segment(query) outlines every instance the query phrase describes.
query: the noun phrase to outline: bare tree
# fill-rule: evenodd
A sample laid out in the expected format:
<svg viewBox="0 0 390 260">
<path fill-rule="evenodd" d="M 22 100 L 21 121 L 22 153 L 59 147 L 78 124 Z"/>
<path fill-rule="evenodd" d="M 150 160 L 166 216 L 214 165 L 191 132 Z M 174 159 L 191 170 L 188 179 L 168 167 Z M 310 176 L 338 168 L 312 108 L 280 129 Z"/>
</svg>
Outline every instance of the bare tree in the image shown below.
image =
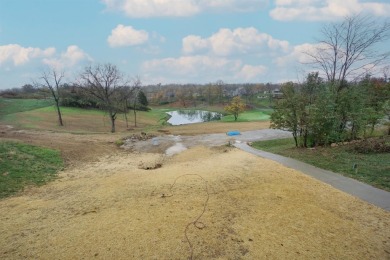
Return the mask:
<svg viewBox="0 0 390 260">
<path fill-rule="evenodd" d="M 34 82 L 34 85 L 39 85 L 37 86 L 48 88 L 55 102 L 55 104 L 58 116 L 59 125 L 63 127 L 63 123 L 62 116 L 59 104 L 61 95 L 60 94 L 61 81 L 62 81 L 64 77 L 64 73 L 62 72 L 58 72 L 54 69 L 53 69 L 49 71 L 43 71 L 41 76 L 40 78 L 43 83 L 38 83 Z"/>
<path fill-rule="evenodd" d="M 108 112 L 111 122 L 111 132 L 115 132 L 115 121 L 117 117 L 117 113 L 121 111 L 121 94 L 127 83 L 124 80 L 123 76 L 115 65 L 108 63 L 104 64 L 99 64 L 95 66 L 87 66 L 81 74 L 79 86 L 88 94 L 93 97 L 96 98 L 100 105 Z"/>
<path fill-rule="evenodd" d="M 129 103 L 132 96 L 132 93 L 133 89 L 129 86 L 125 86 L 121 91 L 120 95 L 121 99 L 121 102 L 123 107 L 123 111 L 126 123 L 126 128 L 129 128 L 128 116 L 127 116 L 129 109 Z"/>
<path fill-rule="evenodd" d="M 133 81 L 132 88 L 133 100 L 133 104 L 134 122 L 134 127 L 137 127 L 137 117 L 136 110 L 137 112 L 138 95 L 141 88 L 142 84 L 141 80 L 139 76 L 136 76 L 134 80 Z"/>
<path fill-rule="evenodd" d="M 328 80 L 336 86 L 336 92 L 340 91 L 345 86 L 344 82 L 348 79 L 355 79 L 371 71 L 380 64 L 382 64 L 390 55 L 390 51 L 380 52 L 376 48 L 378 44 L 382 43 L 388 39 L 390 35 L 390 23 L 385 21 L 382 25 L 371 17 L 359 15 L 346 17 L 341 23 L 334 23 L 326 25 L 322 29 L 322 38 L 319 42 L 318 46 L 314 51 L 305 53 L 311 58 L 311 64 L 325 74 Z"/>
<path fill-rule="evenodd" d="M 225 83 L 221 80 L 217 80 L 216 84 L 215 82 L 216 90 L 216 94 L 218 98 L 218 103 L 222 104 L 223 106 L 224 104 L 224 99 L 223 101 L 224 95 L 224 91 Z"/>
</svg>

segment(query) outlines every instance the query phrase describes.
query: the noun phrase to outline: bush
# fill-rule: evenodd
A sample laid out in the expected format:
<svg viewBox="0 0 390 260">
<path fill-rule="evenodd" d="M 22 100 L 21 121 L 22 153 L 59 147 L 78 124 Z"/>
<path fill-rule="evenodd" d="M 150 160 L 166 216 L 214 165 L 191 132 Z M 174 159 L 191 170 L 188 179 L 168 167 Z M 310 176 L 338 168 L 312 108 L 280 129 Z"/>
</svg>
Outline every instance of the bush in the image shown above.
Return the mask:
<svg viewBox="0 0 390 260">
<path fill-rule="evenodd" d="M 372 153 L 390 153 L 390 137 L 384 137 L 380 138 L 372 138 L 364 140 L 353 145 L 353 148 L 356 152 L 365 154 Z"/>
</svg>

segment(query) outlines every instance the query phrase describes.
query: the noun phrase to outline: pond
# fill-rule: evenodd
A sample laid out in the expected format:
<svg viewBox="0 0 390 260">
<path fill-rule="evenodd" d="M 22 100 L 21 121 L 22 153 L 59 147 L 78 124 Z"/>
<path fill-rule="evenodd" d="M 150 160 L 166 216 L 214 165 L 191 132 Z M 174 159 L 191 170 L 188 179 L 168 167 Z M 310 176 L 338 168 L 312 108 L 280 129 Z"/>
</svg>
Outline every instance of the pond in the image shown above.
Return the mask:
<svg viewBox="0 0 390 260">
<path fill-rule="evenodd" d="M 200 110 L 180 110 L 176 111 L 166 112 L 171 116 L 170 118 L 167 122 L 172 125 L 179 125 L 197 123 L 220 120 L 222 118 L 222 114 L 220 113 L 213 112 Z"/>
</svg>

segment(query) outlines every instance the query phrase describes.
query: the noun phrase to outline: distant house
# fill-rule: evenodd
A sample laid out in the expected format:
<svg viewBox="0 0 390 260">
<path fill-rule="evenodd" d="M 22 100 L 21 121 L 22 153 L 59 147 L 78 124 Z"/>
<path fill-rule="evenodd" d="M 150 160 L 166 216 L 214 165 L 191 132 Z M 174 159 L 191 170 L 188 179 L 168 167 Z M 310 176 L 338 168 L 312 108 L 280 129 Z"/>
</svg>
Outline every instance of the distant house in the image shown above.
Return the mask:
<svg viewBox="0 0 390 260">
<path fill-rule="evenodd" d="M 260 95 L 257 96 L 257 98 L 262 99 L 269 98 L 271 96 L 272 98 L 279 99 L 283 97 L 283 93 L 279 90 L 281 89 L 276 89 L 269 91 L 265 91 Z"/>
<path fill-rule="evenodd" d="M 283 97 L 283 93 L 279 90 L 281 89 L 276 89 L 272 90 L 271 94 L 273 98 L 278 99 L 282 98 Z"/>
</svg>

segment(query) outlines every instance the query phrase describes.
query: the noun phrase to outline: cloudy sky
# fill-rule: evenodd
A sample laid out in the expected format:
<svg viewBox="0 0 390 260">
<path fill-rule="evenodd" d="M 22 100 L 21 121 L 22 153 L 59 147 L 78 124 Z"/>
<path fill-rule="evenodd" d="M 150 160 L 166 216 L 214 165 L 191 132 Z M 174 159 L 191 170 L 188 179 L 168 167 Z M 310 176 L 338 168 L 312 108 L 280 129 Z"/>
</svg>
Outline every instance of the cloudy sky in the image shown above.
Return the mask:
<svg viewBox="0 0 390 260">
<path fill-rule="evenodd" d="M 65 72 L 70 82 L 88 64 L 109 62 L 117 65 L 121 71 L 132 77 L 139 76 L 144 84 L 163 83 L 206 83 L 221 80 L 228 83 L 267 82 L 283 82 L 289 80 L 297 80 L 303 75 L 305 56 L 302 52 L 312 47 L 320 35 L 319 30 L 325 23 L 341 21 L 347 14 L 362 13 L 381 19 L 388 19 L 390 15 L 390 0 L 188 0 L 0 0 L 0 89 L 19 87 L 36 79 L 43 70 L 51 67 Z M 383 46 L 390 46 L 390 41 Z"/>
</svg>

